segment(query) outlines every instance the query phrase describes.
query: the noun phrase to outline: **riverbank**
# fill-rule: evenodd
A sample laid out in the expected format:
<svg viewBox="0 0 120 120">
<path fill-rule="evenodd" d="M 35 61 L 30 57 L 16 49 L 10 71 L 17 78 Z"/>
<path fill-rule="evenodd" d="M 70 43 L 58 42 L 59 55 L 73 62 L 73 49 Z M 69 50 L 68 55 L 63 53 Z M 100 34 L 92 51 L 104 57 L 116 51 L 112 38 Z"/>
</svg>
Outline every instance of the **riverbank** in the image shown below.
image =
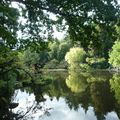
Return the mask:
<svg viewBox="0 0 120 120">
<path fill-rule="evenodd" d="M 81 70 L 82 71 L 89 72 L 94 71 L 92 72 L 96 71 L 100 71 L 103 72 L 101 71 L 105 72 L 103 71 L 107 72 L 105 71 L 111 72 L 115 73 L 113 72 L 118 73 L 120 73 L 120 69 L 113 69 L 115 68 L 111 69 L 107 68 L 109 69 L 95 69 L 85 70 Z M 39 71 L 47 71 L 54 72 L 58 72 L 61 71 L 59 72 L 64 71 L 62 72 L 66 71 L 66 72 L 70 70 L 68 69 L 42 69 Z M 75 70 L 79 70 L 81 69 L 73 69 Z"/>
</svg>

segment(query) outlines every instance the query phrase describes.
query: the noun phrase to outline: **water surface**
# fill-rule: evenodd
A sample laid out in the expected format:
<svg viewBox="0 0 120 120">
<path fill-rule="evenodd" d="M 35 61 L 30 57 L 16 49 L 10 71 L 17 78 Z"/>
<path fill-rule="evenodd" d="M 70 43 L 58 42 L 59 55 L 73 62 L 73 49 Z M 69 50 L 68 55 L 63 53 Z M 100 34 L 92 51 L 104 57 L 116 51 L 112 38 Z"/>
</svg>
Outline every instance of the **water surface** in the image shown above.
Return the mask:
<svg viewBox="0 0 120 120">
<path fill-rule="evenodd" d="M 88 73 L 77 71 L 70 71 L 69 73 L 63 72 L 53 72 L 45 73 L 45 75 L 48 75 L 52 77 L 52 80 L 50 84 L 43 87 L 42 87 L 38 84 L 32 85 L 32 86 L 19 89 L 16 89 L 11 96 L 10 100 L 13 102 L 19 103 L 18 107 L 15 108 L 10 111 L 14 114 L 14 118 L 24 120 L 78 120 L 119 120 L 120 116 L 120 75 L 107 72 L 95 72 Z"/>
</svg>

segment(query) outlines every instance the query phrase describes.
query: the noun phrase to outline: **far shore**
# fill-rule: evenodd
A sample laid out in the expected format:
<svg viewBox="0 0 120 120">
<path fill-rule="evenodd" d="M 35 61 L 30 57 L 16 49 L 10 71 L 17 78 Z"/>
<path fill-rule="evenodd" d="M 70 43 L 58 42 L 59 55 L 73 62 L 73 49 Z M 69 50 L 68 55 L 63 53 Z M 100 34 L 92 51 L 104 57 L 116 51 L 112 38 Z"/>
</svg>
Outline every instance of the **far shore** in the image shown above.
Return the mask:
<svg viewBox="0 0 120 120">
<path fill-rule="evenodd" d="M 116 73 L 120 73 L 120 69 L 111 69 L 107 68 L 109 69 L 93 69 L 85 71 L 83 72 L 90 72 L 94 71 L 92 72 L 96 71 L 100 71 L 103 72 L 101 71 L 105 72 L 104 71 L 108 72 L 106 71 Z M 41 71 L 46 71 L 55 72 L 64 71 L 68 71 L 68 69 L 41 69 Z M 75 68 L 75 70 L 76 70 L 76 69 Z M 81 69 L 81 71 L 82 71 L 82 70 Z"/>
</svg>

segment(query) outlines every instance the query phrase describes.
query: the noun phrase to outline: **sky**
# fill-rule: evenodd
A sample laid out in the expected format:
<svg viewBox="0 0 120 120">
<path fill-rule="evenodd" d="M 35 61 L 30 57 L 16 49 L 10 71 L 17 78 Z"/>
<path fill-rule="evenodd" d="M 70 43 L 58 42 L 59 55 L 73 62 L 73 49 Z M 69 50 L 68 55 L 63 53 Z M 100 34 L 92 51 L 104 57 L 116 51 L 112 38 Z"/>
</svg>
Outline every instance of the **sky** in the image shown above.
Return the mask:
<svg viewBox="0 0 120 120">
<path fill-rule="evenodd" d="M 118 0 L 119 5 L 120 4 L 120 0 Z"/>
</svg>

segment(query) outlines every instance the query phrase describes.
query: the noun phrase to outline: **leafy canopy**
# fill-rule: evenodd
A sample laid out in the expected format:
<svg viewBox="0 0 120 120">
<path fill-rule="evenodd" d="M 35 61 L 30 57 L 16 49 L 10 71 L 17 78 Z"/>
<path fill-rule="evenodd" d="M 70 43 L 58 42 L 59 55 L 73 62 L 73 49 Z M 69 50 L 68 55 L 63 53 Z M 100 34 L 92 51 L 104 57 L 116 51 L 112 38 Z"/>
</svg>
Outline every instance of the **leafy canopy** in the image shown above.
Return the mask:
<svg viewBox="0 0 120 120">
<path fill-rule="evenodd" d="M 4 43 L 8 46 L 14 48 L 17 44 L 17 47 L 31 46 L 36 46 L 39 44 L 43 46 L 45 45 L 41 43 L 43 43 L 46 36 L 45 35 L 47 32 L 47 38 L 50 38 L 53 32 L 53 26 L 56 25 L 58 29 L 62 29 L 66 27 L 67 26 L 68 27 L 68 31 L 70 35 L 73 40 L 81 41 L 81 45 L 85 48 L 89 45 L 91 41 L 94 41 L 98 42 L 94 39 L 93 32 L 95 32 L 94 25 L 95 24 L 102 24 L 106 27 L 110 27 L 116 23 L 117 23 L 119 16 L 119 7 L 117 1 L 118 0 L 103 0 L 99 1 L 91 0 L 75 0 L 77 1 L 71 0 L 20 0 L 1 0 L 0 8 L 0 12 L 3 12 L 4 16 L 0 17 L 0 29 L 0 33 L 3 41 L 7 41 Z M 16 39 L 18 30 L 20 30 L 22 34 L 22 38 L 20 39 Z M 18 22 L 18 18 L 19 18 L 22 17 L 26 21 L 25 23 L 21 21 Z M 17 4 L 19 6 L 16 10 L 12 4 L 13 2 Z M 49 14 L 52 13 L 56 16 L 56 19 L 52 19 Z"/>
</svg>

